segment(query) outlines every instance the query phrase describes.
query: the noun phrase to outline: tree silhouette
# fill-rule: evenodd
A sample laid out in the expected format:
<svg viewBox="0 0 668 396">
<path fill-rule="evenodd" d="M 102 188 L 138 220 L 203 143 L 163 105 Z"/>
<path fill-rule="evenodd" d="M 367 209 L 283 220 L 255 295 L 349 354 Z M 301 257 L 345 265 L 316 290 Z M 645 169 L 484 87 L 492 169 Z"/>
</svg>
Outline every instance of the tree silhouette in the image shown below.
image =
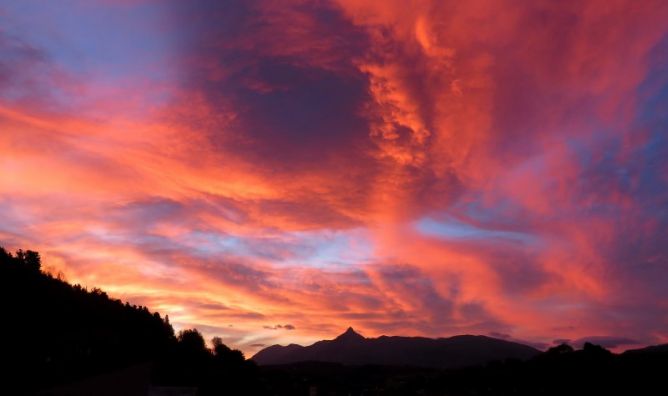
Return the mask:
<svg viewBox="0 0 668 396">
<path fill-rule="evenodd" d="M 20 249 L 16 251 L 16 260 L 19 264 L 23 265 L 28 269 L 38 272 L 41 268 L 41 258 L 39 253 L 35 251 L 30 250 L 24 251 Z"/>
<path fill-rule="evenodd" d="M 244 354 L 240 350 L 232 349 L 225 345 L 220 337 L 214 337 L 212 340 L 213 350 L 215 359 L 220 363 L 226 365 L 241 365 L 245 360 Z"/>
</svg>

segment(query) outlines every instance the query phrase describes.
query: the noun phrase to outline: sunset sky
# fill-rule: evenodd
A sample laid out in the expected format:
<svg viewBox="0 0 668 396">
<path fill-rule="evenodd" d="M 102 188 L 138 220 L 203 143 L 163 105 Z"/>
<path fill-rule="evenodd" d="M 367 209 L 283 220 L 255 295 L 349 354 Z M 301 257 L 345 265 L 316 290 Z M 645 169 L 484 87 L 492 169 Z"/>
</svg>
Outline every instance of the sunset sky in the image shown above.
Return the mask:
<svg viewBox="0 0 668 396">
<path fill-rule="evenodd" d="M 561 340 L 592 340 L 617 350 L 668 341 L 668 1 L 541 1 L 275 0 L 259 1 L 57 0 L 1 0 L 0 5 L 0 246 L 40 250 L 47 270 L 62 273 L 69 282 L 105 289 L 111 295 L 168 315 L 176 329 L 194 327 L 250 354 L 266 345 L 310 342 L 332 337 L 352 326 L 366 336 L 485 334 L 545 347 Z"/>
</svg>

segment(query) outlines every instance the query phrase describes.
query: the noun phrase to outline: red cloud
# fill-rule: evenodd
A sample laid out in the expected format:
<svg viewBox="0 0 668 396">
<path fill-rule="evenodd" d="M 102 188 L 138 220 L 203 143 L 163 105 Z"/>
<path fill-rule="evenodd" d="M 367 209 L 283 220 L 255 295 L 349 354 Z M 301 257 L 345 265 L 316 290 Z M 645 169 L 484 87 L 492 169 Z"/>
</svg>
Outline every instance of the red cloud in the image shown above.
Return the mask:
<svg viewBox="0 0 668 396">
<path fill-rule="evenodd" d="M 425 2 L 343 0 L 327 3 L 257 1 L 156 4 L 163 19 L 146 24 L 173 39 L 166 58 L 169 78 L 147 81 L 144 67 L 134 75 L 130 59 L 122 85 L 116 87 L 60 63 L 58 50 L 0 36 L 0 84 L 16 94 L 0 93 L 0 241 L 44 252 L 47 263 L 70 278 L 165 312 L 180 326 L 199 326 L 212 336 L 219 331 L 245 349 L 273 342 L 305 342 L 330 335 L 352 324 L 371 336 L 385 333 L 430 335 L 501 332 L 515 339 L 542 341 L 598 334 L 631 335 L 640 342 L 666 341 L 665 243 L 667 194 L 665 120 L 657 115 L 666 99 L 646 81 L 665 86 L 665 60 L 656 54 L 665 47 L 667 8 L 662 2 L 536 2 L 519 7 L 502 2 Z M 289 323 L 294 332 L 266 332 L 267 323 Z M 123 12 L 138 11 L 130 3 Z"/>
</svg>

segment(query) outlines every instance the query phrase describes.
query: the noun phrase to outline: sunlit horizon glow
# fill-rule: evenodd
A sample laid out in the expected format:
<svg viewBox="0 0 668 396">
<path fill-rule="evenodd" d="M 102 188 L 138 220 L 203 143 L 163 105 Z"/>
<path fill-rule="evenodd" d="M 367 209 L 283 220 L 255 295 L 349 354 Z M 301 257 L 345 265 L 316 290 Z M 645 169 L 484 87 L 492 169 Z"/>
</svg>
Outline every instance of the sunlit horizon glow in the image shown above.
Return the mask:
<svg viewBox="0 0 668 396">
<path fill-rule="evenodd" d="M 486 334 L 546 347 L 563 340 L 594 340 L 615 350 L 668 342 L 668 22 L 668 3 L 661 1 L 598 1 L 570 2 L 342 0 L 227 1 L 75 0 L 52 2 L 9 0 L 0 7 L 0 246 L 40 250 L 49 271 L 62 272 L 70 282 L 101 288 L 111 295 L 167 314 L 177 329 L 194 327 L 250 354 L 269 344 L 308 343 L 333 336 L 352 326 L 366 336 Z"/>
</svg>

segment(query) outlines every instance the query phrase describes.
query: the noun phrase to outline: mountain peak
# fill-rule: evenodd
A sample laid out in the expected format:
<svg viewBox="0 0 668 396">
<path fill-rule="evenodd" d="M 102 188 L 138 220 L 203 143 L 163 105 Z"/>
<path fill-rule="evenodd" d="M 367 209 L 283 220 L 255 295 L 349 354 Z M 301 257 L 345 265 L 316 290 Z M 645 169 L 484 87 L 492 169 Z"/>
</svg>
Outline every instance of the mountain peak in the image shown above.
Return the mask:
<svg viewBox="0 0 668 396">
<path fill-rule="evenodd" d="M 345 332 L 338 336 L 335 340 L 343 341 L 354 340 L 364 340 L 365 338 L 354 330 L 351 326 Z"/>
<path fill-rule="evenodd" d="M 482 365 L 494 360 L 517 359 L 524 360 L 532 358 L 540 353 L 536 348 L 512 342 L 481 336 L 466 335 L 447 338 L 395 337 L 365 338 L 352 328 L 348 328 L 345 332 L 334 339 L 319 341 L 309 346 L 290 348 L 286 347 L 268 348 L 258 352 L 252 359 L 261 365 L 290 364 L 300 362 L 324 362 L 348 365 L 367 365 L 406 366 L 444 368 L 456 368 L 469 366 Z"/>
</svg>

